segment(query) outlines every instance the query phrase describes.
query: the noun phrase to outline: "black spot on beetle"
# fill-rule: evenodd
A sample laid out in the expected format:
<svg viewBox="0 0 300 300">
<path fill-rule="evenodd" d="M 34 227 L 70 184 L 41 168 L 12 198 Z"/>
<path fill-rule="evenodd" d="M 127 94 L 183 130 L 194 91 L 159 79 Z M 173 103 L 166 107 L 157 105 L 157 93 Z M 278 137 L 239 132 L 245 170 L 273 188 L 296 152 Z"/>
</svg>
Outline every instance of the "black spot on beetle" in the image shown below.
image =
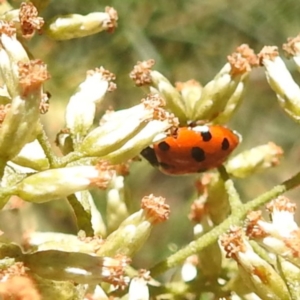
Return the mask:
<svg viewBox="0 0 300 300">
<path fill-rule="evenodd" d="M 203 131 L 202 133 L 201 131 L 201 136 L 203 141 L 206 142 L 210 141 L 212 138 L 212 136 L 210 132 L 208 131 Z"/>
<path fill-rule="evenodd" d="M 221 149 L 225 151 L 226 150 L 228 150 L 230 146 L 229 142 L 227 138 L 224 138 L 222 142 Z"/>
<path fill-rule="evenodd" d="M 159 165 L 154 149 L 150 147 L 146 147 L 148 148 L 143 149 L 140 154 L 153 166 L 157 166 Z"/>
<path fill-rule="evenodd" d="M 193 147 L 191 150 L 191 155 L 194 160 L 198 162 L 201 162 L 205 160 L 205 153 L 203 149 L 199 147 Z"/>
<path fill-rule="evenodd" d="M 167 142 L 163 141 L 158 144 L 158 148 L 162 151 L 168 151 L 170 148 L 170 146 Z"/>
</svg>

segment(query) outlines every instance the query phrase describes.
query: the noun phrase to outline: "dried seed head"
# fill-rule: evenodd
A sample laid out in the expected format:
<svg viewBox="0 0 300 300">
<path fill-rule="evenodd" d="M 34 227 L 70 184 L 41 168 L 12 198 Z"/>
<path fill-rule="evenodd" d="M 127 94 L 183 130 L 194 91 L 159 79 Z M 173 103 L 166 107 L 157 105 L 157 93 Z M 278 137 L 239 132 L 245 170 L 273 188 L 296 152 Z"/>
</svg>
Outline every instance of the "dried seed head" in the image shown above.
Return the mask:
<svg viewBox="0 0 300 300">
<path fill-rule="evenodd" d="M 118 255 L 113 258 L 108 257 L 104 257 L 103 260 L 102 273 L 103 277 L 108 277 L 107 282 L 111 283 L 113 285 L 117 288 L 123 289 L 126 288 L 129 282 L 129 278 L 125 276 L 124 275 L 124 271 L 125 267 L 132 261 L 127 257 L 122 255 Z"/>
<path fill-rule="evenodd" d="M 110 19 L 107 21 L 106 21 L 104 25 L 109 28 L 106 30 L 110 33 L 115 32 L 113 31 L 117 28 L 117 24 L 118 16 L 117 11 L 113 8 L 108 6 L 105 8 L 105 12 L 109 15 Z"/>
<path fill-rule="evenodd" d="M 95 73 L 99 73 L 103 79 L 104 80 L 108 82 L 109 82 L 109 86 L 107 90 L 110 92 L 114 91 L 116 88 L 116 84 L 113 82 L 116 78 L 115 74 L 112 73 L 101 66 L 100 68 L 96 68 L 93 70 L 88 70 L 87 72 L 87 76 L 91 76 L 95 74 Z"/>
<path fill-rule="evenodd" d="M 246 246 L 243 241 L 243 232 L 242 228 L 236 227 L 232 227 L 226 235 L 221 236 L 220 241 L 221 245 L 223 246 L 226 253 L 226 257 L 228 258 L 232 258 L 236 259 L 239 252 L 245 252 L 246 250 Z"/>
<path fill-rule="evenodd" d="M 157 94 L 147 94 L 149 95 L 145 98 L 141 100 L 146 109 L 152 111 L 152 116 L 151 120 L 156 120 L 163 121 L 168 120 L 169 124 L 170 124 L 174 127 L 178 127 L 179 123 L 178 118 L 177 118 L 171 113 L 163 109 L 165 105 L 165 100 Z"/>
<path fill-rule="evenodd" d="M 42 84 L 47 80 L 51 77 L 50 76 L 47 70 L 47 65 L 42 62 L 42 61 L 38 59 L 36 60 L 32 60 L 28 63 L 19 62 L 18 64 L 19 70 L 19 78 L 20 76 L 19 82 L 21 87 L 23 91 L 23 95 L 25 96 L 34 91 L 40 89 Z"/>
<path fill-rule="evenodd" d="M 243 44 L 237 48 L 235 52 L 227 57 L 229 64 L 230 62 L 231 68 L 231 75 L 236 75 L 250 72 L 252 68 L 253 67 L 258 66 L 258 59 L 256 55 L 252 49 L 247 45 Z"/>
<path fill-rule="evenodd" d="M 0 21 L 0 34 L 4 34 L 10 37 L 11 37 L 15 36 L 16 32 L 16 29 L 13 23 L 14 22 Z"/>
<path fill-rule="evenodd" d="M 294 214 L 296 210 L 296 204 L 291 202 L 288 198 L 283 196 L 279 196 L 279 197 L 272 201 L 268 204 L 266 206 L 267 210 L 271 213 L 273 213 L 277 211 L 280 212 L 284 212 L 284 211 Z"/>
<path fill-rule="evenodd" d="M 91 179 L 91 182 L 101 189 L 106 189 L 110 183 L 113 177 L 116 173 L 115 166 L 110 164 L 106 161 L 100 161 L 96 166 L 97 169 L 99 173 L 99 176 L 100 177 Z"/>
<path fill-rule="evenodd" d="M 296 56 L 300 54 L 300 34 L 295 37 L 291 38 L 293 37 L 288 38 L 287 43 L 283 44 L 283 47 L 282 47 L 285 52 L 285 53 L 288 58 Z"/>
<path fill-rule="evenodd" d="M 0 269 L 0 281 L 4 281 L 8 278 L 15 276 L 26 276 L 26 269 L 23 263 L 24 262 L 16 262 L 7 268 Z"/>
<path fill-rule="evenodd" d="M 260 211 L 252 211 L 247 215 L 246 222 L 246 235 L 250 237 L 251 238 L 260 238 L 264 237 L 268 235 L 260 224 L 259 221 L 263 220 L 262 219 L 262 212 Z"/>
<path fill-rule="evenodd" d="M 43 18 L 39 17 L 38 16 L 38 12 L 35 6 L 30 2 L 23 2 L 21 5 L 19 13 L 20 24 L 23 37 L 27 39 L 31 38 L 37 30 L 40 34 L 41 29 L 44 24 L 44 22 Z"/>
<path fill-rule="evenodd" d="M 202 221 L 203 217 L 203 216 L 207 214 L 207 210 L 206 209 L 205 204 L 202 200 L 198 199 L 199 200 L 196 200 L 192 203 L 190 212 L 188 216 L 190 220 L 196 223 L 200 223 Z"/>
<path fill-rule="evenodd" d="M 169 218 L 170 210 L 170 209 L 169 205 L 165 204 L 165 198 L 161 197 L 156 197 L 152 194 L 144 197 L 141 202 L 141 207 L 145 212 L 148 218 L 151 219 L 151 223 L 153 224 L 158 223 L 165 221 Z"/>
<path fill-rule="evenodd" d="M 263 65 L 263 60 L 266 59 L 273 61 L 275 60 L 275 58 L 279 56 L 278 47 L 274 46 L 265 46 L 260 52 L 258 55 L 259 63 L 261 65 Z"/>
<path fill-rule="evenodd" d="M 134 81 L 137 86 L 141 86 L 150 84 L 152 83 L 151 74 L 151 69 L 155 63 L 156 62 L 152 59 L 148 59 L 150 60 L 139 62 L 134 66 L 134 67 L 130 74 L 130 78 Z"/>
</svg>

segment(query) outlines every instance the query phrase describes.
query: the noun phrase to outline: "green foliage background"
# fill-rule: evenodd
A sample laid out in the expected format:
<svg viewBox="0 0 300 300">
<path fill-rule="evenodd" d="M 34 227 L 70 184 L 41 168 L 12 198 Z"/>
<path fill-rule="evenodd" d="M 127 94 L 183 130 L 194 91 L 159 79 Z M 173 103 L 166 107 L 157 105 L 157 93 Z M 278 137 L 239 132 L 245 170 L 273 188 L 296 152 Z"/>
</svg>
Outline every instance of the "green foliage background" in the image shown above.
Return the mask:
<svg viewBox="0 0 300 300">
<path fill-rule="evenodd" d="M 113 34 L 101 33 L 84 38 L 58 42 L 51 40 L 45 36 L 37 36 L 29 43 L 28 47 L 35 58 L 40 58 L 47 63 L 52 77 L 46 87 L 52 95 L 50 110 L 43 118 L 51 140 L 54 141 L 56 133 L 64 126 L 64 110 L 68 100 L 80 82 L 84 79 L 86 70 L 102 66 L 116 74 L 118 90 L 108 96 L 99 111 L 99 118 L 108 107 L 112 106 L 116 109 L 126 108 L 136 104 L 145 96 L 144 91 L 134 86 L 128 75 L 137 61 L 154 58 L 156 62 L 155 68 L 166 76 L 172 82 L 195 79 L 204 84 L 211 80 L 226 62 L 226 58 L 239 44 L 248 43 L 257 53 L 265 45 L 281 45 L 286 42 L 287 37 L 297 35 L 300 31 L 300 22 L 299 18 L 300 2 L 296 0 L 249 1 L 237 0 L 175 0 L 171 1 L 153 0 L 117 0 L 113 1 L 77 0 L 58 1 L 53 0 L 42 14 L 46 20 L 58 14 L 67 14 L 71 13 L 86 14 L 95 11 L 103 11 L 105 6 L 112 6 L 117 10 L 119 17 L 118 27 Z M 246 95 L 242 106 L 229 125 L 243 135 L 243 141 L 237 152 L 272 141 L 282 147 L 285 153 L 280 166 L 244 180 L 235 180 L 244 201 L 249 200 L 289 177 L 300 167 L 299 127 L 282 112 L 277 102 L 275 95 L 267 84 L 263 69 L 253 70 Z M 194 184 L 195 176 L 179 177 L 169 177 L 152 168 L 145 162 L 136 162 L 132 167 L 130 175 L 127 179 L 128 187 L 128 198 L 134 211 L 138 209 L 140 200 L 143 196 L 151 193 L 166 197 L 171 207 L 171 221 L 158 227 L 138 256 L 136 262 L 137 266 L 147 267 L 188 242 L 192 237 L 192 226 L 187 217 L 191 201 L 195 195 Z M 20 211 L 2 212 L 1 223 L 10 222 L 11 238 L 18 240 L 22 231 L 30 229 L 77 233 L 71 210 L 64 201 L 54 201 L 40 205 L 28 205 Z M 104 193 L 94 192 L 98 199 L 99 209 L 105 211 Z M 292 63 L 288 62 L 289 67 L 295 79 L 300 83 L 300 79 Z M 294 202 L 298 202 L 299 190 L 288 194 Z"/>
</svg>

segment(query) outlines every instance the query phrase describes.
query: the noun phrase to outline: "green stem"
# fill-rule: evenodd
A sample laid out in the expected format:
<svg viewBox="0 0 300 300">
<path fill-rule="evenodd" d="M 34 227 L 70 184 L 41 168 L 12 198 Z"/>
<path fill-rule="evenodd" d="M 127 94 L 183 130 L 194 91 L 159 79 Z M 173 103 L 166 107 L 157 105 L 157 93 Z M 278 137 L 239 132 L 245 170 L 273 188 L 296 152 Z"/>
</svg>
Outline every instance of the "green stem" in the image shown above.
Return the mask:
<svg viewBox="0 0 300 300">
<path fill-rule="evenodd" d="M 77 225 L 79 230 L 84 230 L 86 234 L 86 236 L 94 236 L 94 232 L 92 227 L 91 218 L 91 214 L 85 210 L 74 194 L 68 196 L 67 199 L 69 203 L 72 207 L 77 220 Z"/>
<path fill-rule="evenodd" d="M 16 191 L 16 187 L 15 186 L 13 187 L 2 187 L 0 190 L 0 210 L 4 207 L 10 198 L 10 196 L 14 195 Z"/>
<path fill-rule="evenodd" d="M 72 152 L 62 158 L 60 161 L 59 166 L 62 167 L 63 167 L 84 157 L 84 155 L 82 153 L 78 152 Z"/>
<path fill-rule="evenodd" d="M 248 212 L 258 209 L 259 207 L 263 205 L 282 194 L 289 190 L 290 190 L 300 185 L 300 172 L 299 172 L 291 178 L 290 179 L 285 181 L 281 184 L 277 186 L 276 186 L 269 191 L 249 202 L 244 204 L 244 209 Z"/>
<path fill-rule="evenodd" d="M 227 191 L 229 204 L 231 209 L 231 214 L 235 214 L 235 212 L 242 208 L 242 202 L 238 193 L 231 178 L 229 176 L 224 166 L 223 165 L 218 168 L 218 170 L 220 175 L 224 183 L 226 191 Z"/>
<path fill-rule="evenodd" d="M 190 256 L 197 253 L 216 242 L 221 234 L 227 231 L 231 225 L 240 222 L 232 216 L 230 216 L 224 221 L 219 225 L 215 227 L 210 231 L 206 233 L 202 236 L 196 240 L 191 242 L 187 246 L 170 256 L 165 260 L 159 263 L 150 269 L 151 275 L 153 277 L 161 273 L 182 263 Z"/>
<path fill-rule="evenodd" d="M 50 143 L 48 137 L 45 132 L 43 127 L 40 123 L 39 126 L 39 134 L 37 135 L 37 139 L 39 142 L 48 160 L 49 160 L 50 168 L 57 168 L 58 166 L 58 157 L 54 154 Z"/>
<path fill-rule="evenodd" d="M 238 209 L 219 225 L 215 227 L 210 231 L 205 234 L 198 239 L 192 242 L 182 249 L 170 256 L 165 260 L 159 263 L 153 267 L 150 271 L 152 276 L 155 276 L 166 271 L 171 268 L 177 266 L 182 263 L 191 255 L 196 254 L 200 251 L 209 246 L 218 240 L 219 236 L 223 234 L 232 226 L 239 226 L 244 219 L 250 211 L 256 210 L 263 205 L 287 191 L 296 187 L 300 184 L 300 171 L 290 179 L 275 187 L 251 201 L 247 203 L 240 205 Z M 236 207 L 234 202 L 232 207 Z"/>
</svg>

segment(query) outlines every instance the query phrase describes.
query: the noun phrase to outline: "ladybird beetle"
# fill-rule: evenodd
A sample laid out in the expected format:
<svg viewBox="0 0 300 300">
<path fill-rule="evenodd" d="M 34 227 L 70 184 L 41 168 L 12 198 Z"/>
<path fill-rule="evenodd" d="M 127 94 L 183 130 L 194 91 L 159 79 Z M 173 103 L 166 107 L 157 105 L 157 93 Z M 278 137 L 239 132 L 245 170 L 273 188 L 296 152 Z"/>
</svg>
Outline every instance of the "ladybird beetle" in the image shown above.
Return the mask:
<svg viewBox="0 0 300 300">
<path fill-rule="evenodd" d="M 175 133 L 158 142 L 155 143 L 150 147 L 145 148 L 140 154 L 154 166 L 158 167 L 163 173 L 171 175 L 179 175 L 203 172 L 220 166 L 226 159 L 232 151 L 236 148 L 239 143 L 239 138 L 238 134 L 223 126 L 219 125 L 203 125 L 205 126 L 185 127 L 181 127 L 177 129 Z"/>
</svg>

